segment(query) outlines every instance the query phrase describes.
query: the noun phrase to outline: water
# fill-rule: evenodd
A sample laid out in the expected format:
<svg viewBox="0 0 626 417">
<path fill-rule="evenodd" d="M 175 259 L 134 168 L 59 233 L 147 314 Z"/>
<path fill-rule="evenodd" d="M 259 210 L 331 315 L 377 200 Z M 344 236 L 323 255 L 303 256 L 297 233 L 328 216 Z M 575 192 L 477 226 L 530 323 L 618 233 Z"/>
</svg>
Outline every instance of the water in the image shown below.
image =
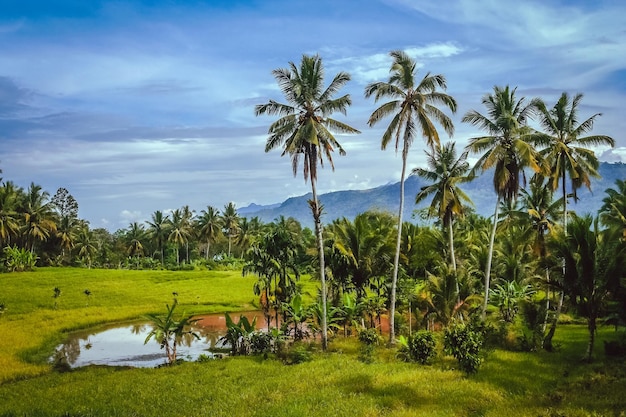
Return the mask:
<svg viewBox="0 0 626 417">
<path fill-rule="evenodd" d="M 126 366 L 137 367 L 155 367 L 166 363 L 165 350 L 160 348 L 160 344 L 152 338 L 147 344 L 143 344 L 152 328 L 151 324 L 145 322 L 122 325 L 118 324 L 95 330 L 72 333 L 64 344 L 58 346 L 51 360 L 54 363 L 66 363 L 72 368 L 90 365 Z M 214 350 L 227 348 L 218 341 L 226 332 L 225 318 L 223 314 L 200 316 L 199 322 L 192 329 L 200 335 L 200 341 L 190 336 L 186 338 L 177 346 L 177 358 L 189 361 L 197 360 L 200 355 L 214 357 Z M 244 314 L 251 320 L 256 316 L 258 321 L 257 328 L 262 327 L 263 313 L 257 312 L 231 313 L 231 317 L 237 321 L 240 314 Z"/>
</svg>

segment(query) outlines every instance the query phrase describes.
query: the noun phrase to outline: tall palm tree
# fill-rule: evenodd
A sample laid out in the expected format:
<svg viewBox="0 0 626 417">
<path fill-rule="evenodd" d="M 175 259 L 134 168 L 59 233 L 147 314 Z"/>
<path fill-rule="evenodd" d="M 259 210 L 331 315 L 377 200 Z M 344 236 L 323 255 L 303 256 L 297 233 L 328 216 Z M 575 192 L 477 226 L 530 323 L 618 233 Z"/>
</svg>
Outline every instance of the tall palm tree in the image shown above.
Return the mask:
<svg viewBox="0 0 626 417">
<path fill-rule="evenodd" d="M 229 202 L 228 204 L 224 206 L 224 210 L 221 217 L 221 223 L 224 231 L 227 235 L 228 239 L 228 256 L 231 257 L 231 251 L 232 239 L 237 233 L 239 226 L 240 218 L 239 218 L 235 204 L 233 202 Z"/>
<path fill-rule="evenodd" d="M 189 263 L 189 240 L 193 237 L 194 233 L 193 226 L 193 222 L 195 215 L 195 211 L 190 209 L 189 205 L 186 205 L 181 208 L 182 220 L 182 228 L 185 232 L 187 237 L 185 241 L 186 253 L 186 262 Z"/>
<path fill-rule="evenodd" d="M 371 115 L 367 125 L 372 126 L 388 116 L 393 116 L 382 137 L 381 146 L 383 151 L 393 139 L 396 151 L 402 146 L 402 167 L 400 183 L 400 201 L 397 224 L 397 234 L 390 302 L 390 344 L 395 344 L 394 316 L 395 312 L 396 292 L 402 231 L 404 200 L 404 184 L 408 152 L 416 135 L 421 134 L 428 147 L 432 149 L 441 143 L 435 123 L 439 123 L 449 135 L 453 135 L 454 129 L 452 121 L 438 106 L 442 106 L 454 113 L 458 107 L 454 98 L 440 91 L 447 88 L 445 77 L 439 74 L 435 75 L 428 73 L 418 82 L 416 78 L 416 63 L 403 51 L 396 50 L 389 53 L 393 60 L 390 70 L 391 74 L 387 82 L 374 82 L 365 87 L 365 97 L 374 96 L 376 102 L 387 97 L 392 100 L 377 108 Z"/>
<path fill-rule="evenodd" d="M 542 100 L 536 99 L 534 103 L 540 118 L 540 123 L 544 131 L 540 138 L 546 148 L 542 151 L 543 155 L 550 167 L 549 175 L 551 188 L 554 192 L 561 185 L 563 200 L 563 230 L 567 233 L 567 198 L 566 177 L 570 176 L 572 193 L 575 203 L 577 199 L 577 189 L 584 185 L 591 190 L 590 177 L 599 177 L 597 170 L 599 166 L 599 162 L 593 151 L 587 147 L 597 145 L 608 145 L 613 147 L 615 143 L 611 137 L 602 135 L 596 135 L 580 137 L 592 130 L 595 119 L 602 114 L 598 112 L 580 123 L 578 117 L 578 107 L 583 97 L 581 93 L 576 94 L 572 100 L 565 91 L 556 103 L 550 110 Z M 551 347 L 551 342 L 561 309 L 564 295 L 561 291 L 561 296 L 550 332 L 544 341 L 544 345 Z"/>
<path fill-rule="evenodd" d="M 536 173 L 541 171 L 539 155 L 532 144 L 531 130 L 527 127 L 527 122 L 534 108 L 532 103 L 526 103 L 524 97 L 518 99 L 515 94 L 516 88 L 510 89 L 508 85 L 503 88 L 498 86 L 494 86 L 494 92 L 483 96 L 482 103 L 488 112 L 484 115 L 475 110 L 471 110 L 465 114 L 462 120 L 486 131 L 487 135 L 470 139 L 466 149 L 473 153 L 482 153 L 472 171 L 485 171 L 493 169 L 493 185 L 497 196 L 484 278 L 485 284 L 485 290 L 482 316 L 485 320 L 489 296 L 489 290 L 493 250 L 498 219 L 498 211 L 501 199 L 509 202 L 517 197 L 520 186 L 520 180 L 525 180 L 524 169 L 530 166 Z"/>
<path fill-rule="evenodd" d="M 168 240 L 174 244 L 176 251 L 176 255 L 177 265 L 180 265 L 180 247 L 188 242 L 189 233 L 182 210 L 177 209 L 172 212 L 172 216 L 169 222 L 169 229 Z"/>
<path fill-rule="evenodd" d="M 207 246 L 205 254 L 207 261 L 209 257 L 211 243 L 215 241 L 219 234 L 222 226 L 221 224 L 220 213 L 218 209 L 209 205 L 206 210 L 202 210 L 201 215 L 197 218 L 198 232 L 199 239 L 205 239 Z"/>
<path fill-rule="evenodd" d="M 602 114 L 597 113 L 579 123 L 578 108 L 584 94 L 577 93 L 572 100 L 564 91 L 556 104 L 550 110 L 542 100 L 537 99 L 533 102 L 540 116 L 540 123 L 544 131 L 541 140 L 546 147 L 542 152 L 543 156 L 550 167 L 549 175 L 551 187 L 553 191 L 561 187 L 563 198 L 563 224 L 565 230 L 567 223 L 567 202 L 566 177 L 570 176 L 572 193 L 575 201 L 577 200 L 577 191 L 583 184 L 591 190 L 591 177 L 599 178 L 598 170 L 599 162 L 593 151 L 587 148 L 591 146 L 608 145 L 612 147 L 616 144 L 611 137 L 603 135 L 596 135 L 580 137 L 592 130 L 595 119 Z"/>
<path fill-rule="evenodd" d="M 288 104 L 282 104 L 273 100 L 255 107 L 255 115 L 276 115 L 281 117 L 270 125 L 265 151 L 268 152 L 276 148 L 283 148 L 282 156 L 287 155 L 291 157 L 294 176 L 297 175 L 300 157 L 304 158 L 303 171 L 305 182 L 310 179 L 312 194 L 311 205 L 317 241 L 322 298 L 322 345 L 325 350 L 327 346 L 326 300 L 326 286 L 321 217 L 322 209 L 317 197 L 317 172 L 318 162 L 322 168 L 325 156 L 334 171 L 332 153 L 336 147 L 341 155 L 345 154 L 344 150 L 331 132 L 344 133 L 360 133 L 357 129 L 329 117 L 337 111 L 345 115 L 348 107 L 351 103 L 350 96 L 346 94 L 338 98 L 332 98 L 350 79 L 350 74 L 342 72 L 335 75 L 329 85 L 324 89 L 324 71 L 322 60 L 318 55 L 312 56 L 303 55 L 299 68 L 294 62 L 289 62 L 289 68 L 277 69 L 272 72 Z"/>
<path fill-rule="evenodd" d="M 437 216 L 442 222 L 442 226 L 448 230 L 449 245 L 452 269 L 456 275 L 457 267 L 454 246 L 453 224 L 455 217 L 462 217 L 464 213 L 463 202 L 471 204 L 471 200 L 457 185 L 470 181 L 473 177 L 466 175 L 469 170 L 469 164 L 467 160 L 467 151 L 462 153 L 457 160 L 454 141 L 441 147 L 437 147 L 432 153 L 427 152 L 428 169 L 418 168 L 412 170 L 414 174 L 433 182 L 433 184 L 422 187 L 415 200 L 417 204 L 432 194 L 433 198 L 428 210 L 429 216 Z M 456 290 L 458 296 L 459 290 L 459 285 L 457 281 Z"/>
<path fill-rule="evenodd" d="M 145 230 L 144 225 L 136 222 L 134 222 L 129 225 L 128 230 L 125 237 L 126 237 L 128 243 L 127 250 L 127 254 L 131 257 L 138 257 L 143 255 L 144 250 L 143 246 L 142 241 L 145 237 Z"/>
<path fill-rule="evenodd" d="M 167 231 L 169 216 L 163 214 L 163 211 L 158 210 L 153 213 L 151 217 L 151 221 L 147 221 L 149 228 L 149 233 L 152 239 L 156 242 L 157 246 L 157 250 L 159 251 L 161 260 L 161 265 L 165 264 L 164 263 L 164 243 L 167 238 L 168 231 Z"/>
</svg>

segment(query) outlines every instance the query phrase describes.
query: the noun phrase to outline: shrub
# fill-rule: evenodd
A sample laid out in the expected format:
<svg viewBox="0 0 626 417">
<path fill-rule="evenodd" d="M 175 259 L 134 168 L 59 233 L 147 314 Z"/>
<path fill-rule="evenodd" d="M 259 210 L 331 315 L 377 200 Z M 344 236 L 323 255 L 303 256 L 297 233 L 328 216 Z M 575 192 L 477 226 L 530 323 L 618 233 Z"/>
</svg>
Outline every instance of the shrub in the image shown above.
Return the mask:
<svg viewBox="0 0 626 417">
<path fill-rule="evenodd" d="M 17 272 L 28 271 L 33 270 L 35 266 L 38 258 L 35 254 L 23 248 L 11 247 L 8 246 L 4 248 L 4 252 L 6 257 L 6 263 L 7 269 L 11 272 Z"/>
<path fill-rule="evenodd" d="M 258 330 L 250 335 L 250 348 L 252 354 L 265 354 L 271 352 L 272 348 L 272 335 L 262 331 Z"/>
<path fill-rule="evenodd" d="M 370 328 L 368 329 L 362 329 L 358 334 L 358 339 L 361 344 L 361 352 L 360 359 L 367 363 L 371 363 L 373 360 L 373 354 L 375 350 L 375 346 L 379 344 L 381 338 L 375 328 Z"/>
<path fill-rule="evenodd" d="M 467 374 L 476 373 L 482 361 L 480 352 L 484 342 L 484 338 L 482 332 L 475 330 L 471 325 L 461 324 L 455 324 L 444 331 L 444 348 L 447 353 L 455 357 L 461 367 Z"/>
<path fill-rule="evenodd" d="M 295 343 L 288 349 L 281 352 L 280 356 L 282 359 L 284 364 L 289 365 L 297 364 L 307 362 L 312 359 L 312 355 L 311 348 L 310 344 Z"/>
<path fill-rule="evenodd" d="M 436 356 L 436 341 L 432 332 L 428 331 L 421 331 L 412 335 L 409 339 L 409 350 L 412 360 L 424 364 L 428 363 L 430 360 Z"/>
</svg>

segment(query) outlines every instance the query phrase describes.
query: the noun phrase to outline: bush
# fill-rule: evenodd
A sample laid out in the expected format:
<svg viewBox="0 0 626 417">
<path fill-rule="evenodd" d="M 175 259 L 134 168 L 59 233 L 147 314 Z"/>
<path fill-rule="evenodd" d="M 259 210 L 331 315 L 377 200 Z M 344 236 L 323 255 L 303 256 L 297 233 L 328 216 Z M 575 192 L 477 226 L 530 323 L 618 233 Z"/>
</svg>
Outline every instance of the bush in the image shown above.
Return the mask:
<svg viewBox="0 0 626 417">
<path fill-rule="evenodd" d="M 250 337 L 250 346 L 252 354 L 265 354 L 271 352 L 272 348 L 272 335 L 266 332 L 260 331 L 255 331 Z"/>
<path fill-rule="evenodd" d="M 432 332 L 428 331 L 421 331 L 414 334 L 410 337 L 408 342 L 410 355 L 411 359 L 422 364 L 427 364 L 430 360 L 436 356 L 436 341 Z"/>
<path fill-rule="evenodd" d="M 289 365 L 297 364 L 307 362 L 312 359 L 311 345 L 309 344 L 294 343 L 288 350 L 281 352 L 280 356 L 282 359 L 284 364 Z"/>
<path fill-rule="evenodd" d="M 373 360 L 373 355 L 375 348 L 375 346 L 379 344 L 380 340 L 380 336 L 375 328 L 370 328 L 361 330 L 358 334 L 358 338 L 362 346 L 361 351 L 360 359 L 367 363 L 371 363 Z"/>
<path fill-rule="evenodd" d="M 476 373 L 482 361 L 480 352 L 484 342 L 484 338 L 482 332 L 475 330 L 471 325 L 461 324 L 456 324 L 446 329 L 444 333 L 444 348 L 447 353 L 455 357 L 461 367 L 467 374 Z"/>
</svg>

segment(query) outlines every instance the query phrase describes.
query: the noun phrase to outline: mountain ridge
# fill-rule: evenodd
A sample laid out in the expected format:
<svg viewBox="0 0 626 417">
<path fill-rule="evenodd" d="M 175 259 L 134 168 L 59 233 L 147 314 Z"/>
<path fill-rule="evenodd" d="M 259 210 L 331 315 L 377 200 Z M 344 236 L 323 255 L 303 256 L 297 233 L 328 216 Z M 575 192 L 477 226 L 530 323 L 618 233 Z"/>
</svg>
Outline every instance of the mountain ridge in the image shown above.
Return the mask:
<svg viewBox="0 0 626 417">
<path fill-rule="evenodd" d="M 324 206 L 323 223 L 329 223 L 336 219 L 345 217 L 351 220 L 358 214 L 370 210 L 378 210 L 398 213 L 400 182 L 395 182 L 363 190 L 343 190 L 326 193 L 319 196 L 320 203 Z M 600 179 L 592 178 L 590 191 L 584 187 L 578 190 L 578 202 L 569 206 L 578 213 L 596 213 L 602 205 L 602 199 L 606 196 L 605 189 L 614 188 L 616 179 L 626 180 L 626 164 L 602 162 L 599 167 Z M 244 217 L 257 217 L 264 222 L 271 222 L 281 216 L 292 217 L 299 221 L 303 227 L 313 227 L 313 221 L 308 203 L 312 194 L 308 193 L 300 196 L 288 198 L 281 203 L 266 205 L 251 204 L 237 211 Z M 474 210 L 482 216 L 489 217 L 494 213 L 496 197 L 492 183 L 492 176 L 487 172 L 461 187 L 475 205 Z M 415 211 L 428 207 L 430 198 L 415 206 L 415 197 L 422 187 L 429 184 L 414 174 L 405 179 L 405 190 L 404 221 L 411 220 Z M 554 198 L 560 198 L 557 190 Z"/>
</svg>

